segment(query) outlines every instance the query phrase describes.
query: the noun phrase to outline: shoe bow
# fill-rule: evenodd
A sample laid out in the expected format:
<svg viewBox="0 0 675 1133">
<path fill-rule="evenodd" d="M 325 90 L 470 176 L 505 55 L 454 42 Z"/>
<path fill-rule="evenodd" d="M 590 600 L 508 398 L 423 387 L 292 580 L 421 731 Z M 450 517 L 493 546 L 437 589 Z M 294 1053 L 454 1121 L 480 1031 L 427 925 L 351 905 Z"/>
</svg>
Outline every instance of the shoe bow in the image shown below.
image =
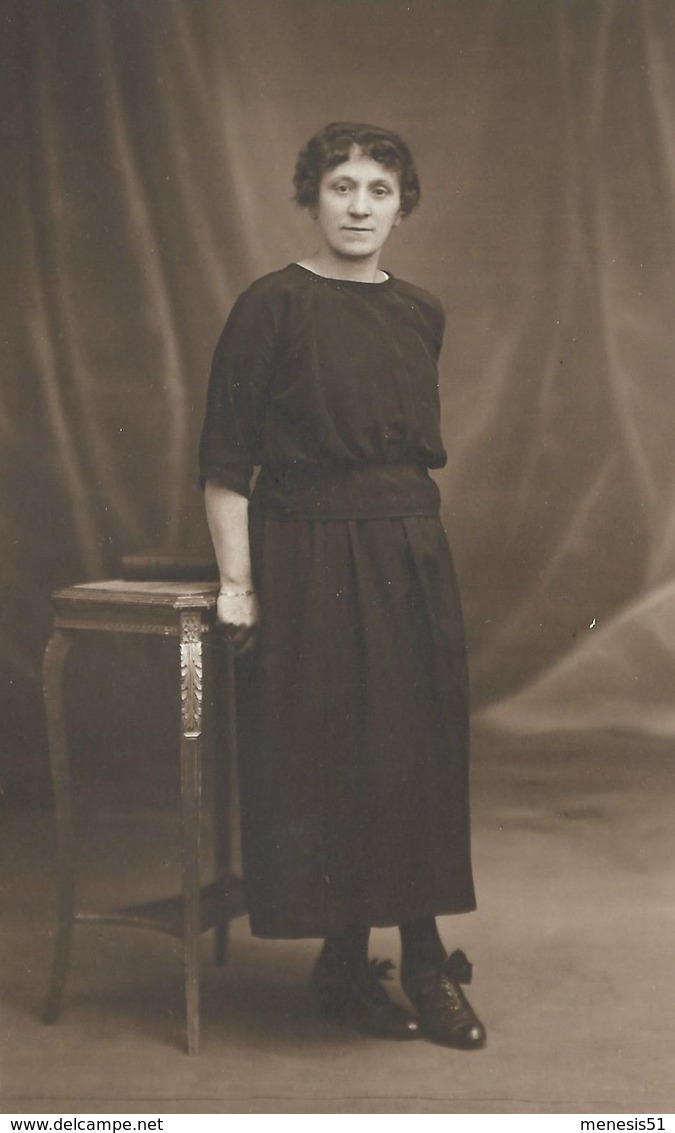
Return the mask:
<svg viewBox="0 0 675 1133">
<path fill-rule="evenodd" d="M 372 975 L 378 980 L 393 980 L 392 972 L 395 970 L 395 965 L 389 960 L 380 961 L 376 959 L 371 959 L 369 965 Z"/>
<path fill-rule="evenodd" d="M 442 968 L 443 973 L 456 983 L 468 985 L 472 982 L 473 967 L 464 952 L 459 949 L 449 955 Z"/>
</svg>

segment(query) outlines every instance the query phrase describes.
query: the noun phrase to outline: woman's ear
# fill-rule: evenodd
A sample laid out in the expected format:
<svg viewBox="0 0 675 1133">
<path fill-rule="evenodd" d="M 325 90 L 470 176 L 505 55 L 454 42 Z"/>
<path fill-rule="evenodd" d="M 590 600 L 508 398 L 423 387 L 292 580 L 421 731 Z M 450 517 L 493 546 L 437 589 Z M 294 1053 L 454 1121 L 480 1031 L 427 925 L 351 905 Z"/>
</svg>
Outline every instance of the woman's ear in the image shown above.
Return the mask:
<svg viewBox="0 0 675 1133">
<path fill-rule="evenodd" d="M 399 226 L 404 217 L 401 209 L 399 209 L 397 213 L 393 222 L 393 227 Z"/>
</svg>

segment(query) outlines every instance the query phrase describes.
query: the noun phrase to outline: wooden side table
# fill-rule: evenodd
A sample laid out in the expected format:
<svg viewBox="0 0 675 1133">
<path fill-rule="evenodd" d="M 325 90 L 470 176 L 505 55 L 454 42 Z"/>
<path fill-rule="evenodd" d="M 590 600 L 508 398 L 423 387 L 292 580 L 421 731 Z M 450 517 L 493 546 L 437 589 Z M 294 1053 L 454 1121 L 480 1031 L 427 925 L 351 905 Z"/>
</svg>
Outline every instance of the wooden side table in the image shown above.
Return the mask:
<svg viewBox="0 0 675 1133">
<path fill-rule="evenodd" d="M 233 649 L 213 630 L 218 584 L 213 582 L 108 581 L 74 585 L 54 593 L 54 632 L 47 646 L 44 662 L 44 692 L 57 827 L 58 869 L 58 924 L 52 976 L 44 1014 L 45 1022 L 57 1022 L 68 969 L 73 926 L 77 922 L 120 924 L 167 932 L 183 939 L 188 1053 L 195 1056 L 199 1049 L 199 935 L 209 928 L 216 928 L 216 961 L 225 960 L 229 920 L 246 912 L 241 880 L 229 871 L 237 835 L 231 806 L 236 788 L 236 729 Z M 63 669 L 75 634 L 83 631 L 162 635 L 176 638 L 181 712 L 180 749 L 182 834 L 182 896 L 106 912 L 75 911 L 76 840 L 73 797 L 63 702 Z M 199 860 L 204 689 L 206 676 L 223 692 L 213 697 L 214 733 L 222 738 L 223 758 L 218 760 L 215 780 L 217 881 L 201 888 Z"/>
</svg>

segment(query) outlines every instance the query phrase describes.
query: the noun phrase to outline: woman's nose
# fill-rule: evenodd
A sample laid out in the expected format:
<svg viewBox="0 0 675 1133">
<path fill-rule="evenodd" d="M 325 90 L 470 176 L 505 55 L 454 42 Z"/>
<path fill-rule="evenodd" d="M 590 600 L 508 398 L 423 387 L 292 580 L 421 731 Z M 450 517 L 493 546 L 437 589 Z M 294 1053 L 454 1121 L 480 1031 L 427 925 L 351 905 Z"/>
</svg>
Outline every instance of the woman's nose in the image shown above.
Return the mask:
<svg viewBox="0 0 675 1133">
<path fill-rule="evenodd" d="M 357 215 L 361 216 L 369 214 L 371 209 L 370 202 L 366 192 L 357 192 L 352 197 L 350 201 L 350 211 L 353 215 Z"/>
</svg>

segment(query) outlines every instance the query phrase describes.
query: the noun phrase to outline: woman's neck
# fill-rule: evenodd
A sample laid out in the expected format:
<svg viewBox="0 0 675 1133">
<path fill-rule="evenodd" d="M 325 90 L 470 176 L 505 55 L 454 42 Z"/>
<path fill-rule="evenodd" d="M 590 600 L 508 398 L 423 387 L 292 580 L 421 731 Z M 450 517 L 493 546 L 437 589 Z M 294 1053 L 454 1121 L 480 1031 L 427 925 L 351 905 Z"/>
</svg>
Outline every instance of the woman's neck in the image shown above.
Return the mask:
<svg viewBox="0 0 675 1133">
<path fill-rule="evenodd" d="M 322 250 L 298 262 L 300 266 L 305 268 L 320 276 L 348 281 L 372 283 L 381 282 L 387 278 L 387 274 L 378 268 L 379 257 L 349 258 L 343 259 L 326 255 Z"/>
</svg>

